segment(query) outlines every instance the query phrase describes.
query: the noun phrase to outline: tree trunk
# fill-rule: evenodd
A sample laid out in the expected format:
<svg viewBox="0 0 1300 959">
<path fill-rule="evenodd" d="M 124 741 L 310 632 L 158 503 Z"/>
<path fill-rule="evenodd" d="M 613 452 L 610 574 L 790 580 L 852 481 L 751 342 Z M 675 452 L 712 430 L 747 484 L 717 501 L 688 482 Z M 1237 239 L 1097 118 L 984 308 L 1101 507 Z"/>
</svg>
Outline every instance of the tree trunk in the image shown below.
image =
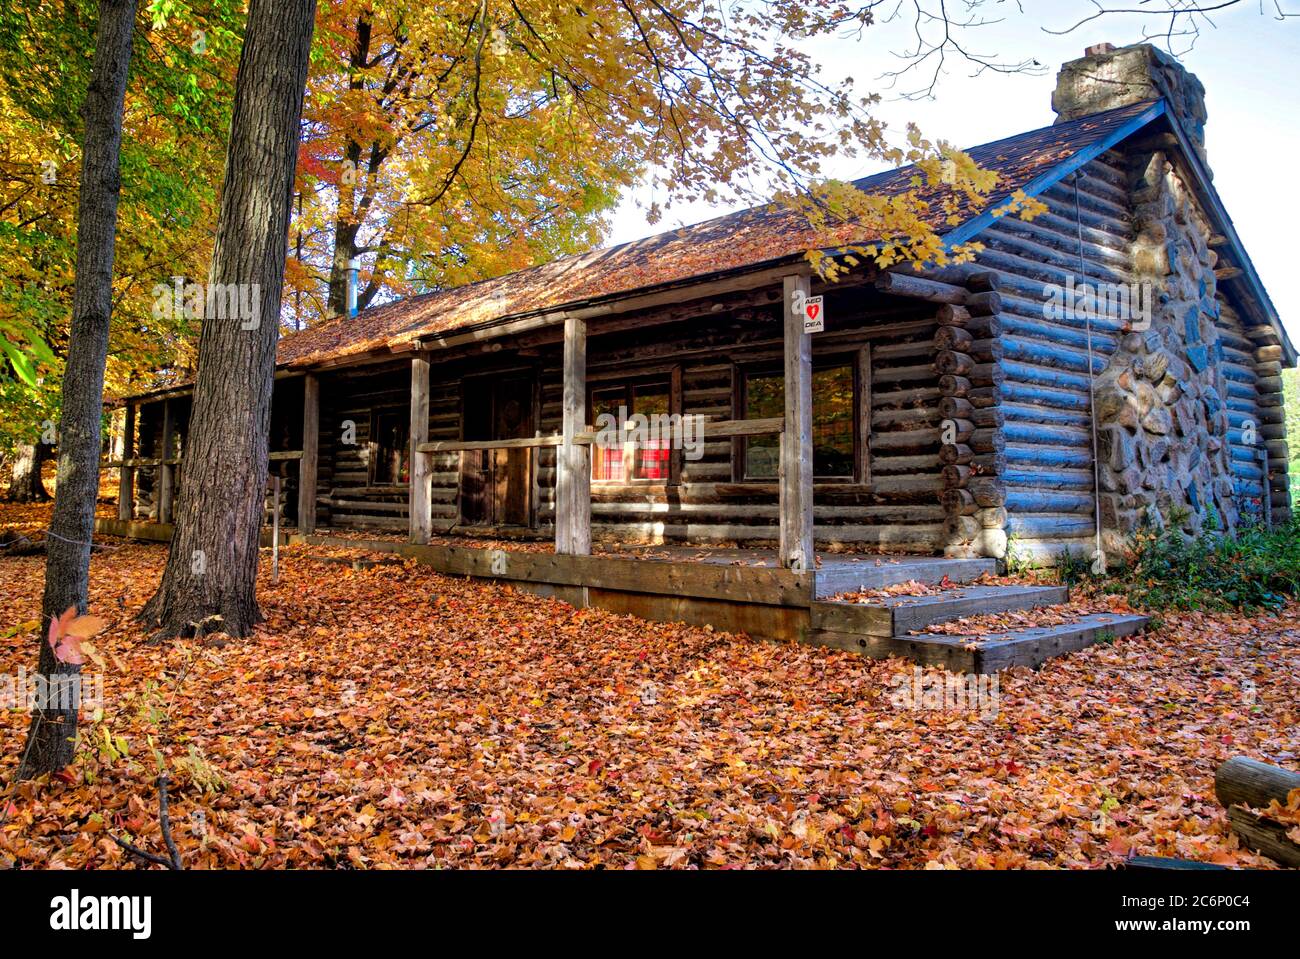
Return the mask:
<svg viewBox="0 0 1300 959">
<path fill-rule="evenodd" d="M 236 636 L 246 636 L 260 619 L 255 590 L 260 529 L 263 520 L 271 401 L 291 199 L 316 0 L 251 0 L 237 79 L 230 137 L 209 288 L 251 292 L 254 316 L 205 316 L 200 335 L 197 375 L 173 540 L 159 589 L 139 615 L 163 637 L 189 634 L 201 623 L 220 616 L 220 630 Z"/>
<path fill-rule="evenodd" d="M 119 164 L 124 102 L 137 0 L 100 0 L 95 57 L 82 115 L 85 124 L 78 215 L 77 254 L 72 316 L 63 382 L 56 494 L 48 541 L 38 671 L 47 688 L 80 668 L 57 661 L 45 639 L 49 621 L 73 605 L 82 613 L 87 612 L 91 542 L 99 473 L 103 388 L 111 312 L 115 230 L 120 189 Z M 71 761 L 74 751 L 79 703 L 54 702 L 36 704 L 18 774 L 22 779 L 58 770 Z"/>
<path fill-rule="evenodd" d="M 330 316 L 342 315 L 346 310 L 349 264 L 357 255 L 358 239 L 363 210 L 359 219 L 357 208 L 357 186 L 364 174 L 360 167 L 362 145 L 349 137 L 344 149 L 347 173 L 338 186 L 334 230 L 334 241 L 328 290 L 327 311 Z M 363 73 L 370 56 L 370 41 L 372 26 L 369 16 L 363 12 L 357 19 L 356 41 L 351 54 L 351 65 L 354 72 L 349 82 L 349 88 L 354 94 L 365 89 Z M 377 168 L 372 157 L 369 173 L 373 175 Z"/>
<path fill-rule="evenodd" d="M 9 501 L 24 503 L 49 501 L 50 497 L 44 486 L 41 477 L 42 465 L 49 457 L 49 448 L 42 443 L 20 444 L 17 449 L 17 457 L 14 462 L 8 496 Z"/>
</svg>

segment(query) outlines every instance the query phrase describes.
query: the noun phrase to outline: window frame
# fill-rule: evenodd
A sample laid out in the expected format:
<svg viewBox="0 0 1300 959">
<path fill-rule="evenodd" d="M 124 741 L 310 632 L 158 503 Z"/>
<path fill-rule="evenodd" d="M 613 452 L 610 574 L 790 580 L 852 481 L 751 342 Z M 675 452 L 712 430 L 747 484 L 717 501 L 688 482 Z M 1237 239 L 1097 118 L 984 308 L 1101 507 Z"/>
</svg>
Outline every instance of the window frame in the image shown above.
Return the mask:
<svg viewBox="0 0 1300 959">
<path fill-rule="evenodd" d="M 642 370 L 631 376 L 620 375 L 588 380 L 586 398 L 587 417 L 591 425 L 596 421 L 594 396 L 618 389 L 623 391 L 622 406 L 635 413 L 633 402 L 637 388 L 662 387 L 668 398 L 668 415 L 681 414 L 681 367 L 675 366 L 667 369 L 648 371 Z M 664 477 L 635 477 L 637 453 L 636 445 L 629 442 L 623 445 L 621 475 L 616 478 L 599 478 L 595 476 L 597 456 L 601 451 L 594 443 L 591 447 L 591 481 L 593 488 L 608 489 L 623 486 L 650 487 L 666 487 L 678 485 L 681 471 L 681 449 L 670 448 L 667 459 L 668 475 Z"/>
<path fill-rule="evenodd" d="M 835 367 L 849 366 L 853 382 L 853 470 L 851 475 L 833 476 L 814 476 L 814 485 L 849 486 L 867 488 L 871 486 L 870 465 L 871 366 L 870 344 L 866 344 L 856 349 L 840 350 L 813 358 L 812 367 L 813 372 Z M 749 378 L 756 376 L 784 375 L 784 367 L 778 360 L 733 363 L 733 418 L 739 421 L 746 419 L 746 397 Z M 745 472 L 747 437 L 739 436 L 732 439 L 732 481 L 743 484 L 775 484 L 780 477 L 750 477 Z"/>
<path fill-rule="evenodd" d="M 369 435 L 367 442 L 368 451 L 367 480 L 369 488 L 402 488 L 409 485 L 410 459 L 409 411 L 399 406 L 381 406 L 372 408 L 370 412 Z M 400 480 L 382 483 L 378 482 L 377 472 L 380 459 L 380 451 L 379 430 L 381 419 L 388 416 L 395 416 L 400 423 L 405 411 L 407 428 L 406 451 L 406 464 L 408 479 L 404 482 Z"/>
</svg>

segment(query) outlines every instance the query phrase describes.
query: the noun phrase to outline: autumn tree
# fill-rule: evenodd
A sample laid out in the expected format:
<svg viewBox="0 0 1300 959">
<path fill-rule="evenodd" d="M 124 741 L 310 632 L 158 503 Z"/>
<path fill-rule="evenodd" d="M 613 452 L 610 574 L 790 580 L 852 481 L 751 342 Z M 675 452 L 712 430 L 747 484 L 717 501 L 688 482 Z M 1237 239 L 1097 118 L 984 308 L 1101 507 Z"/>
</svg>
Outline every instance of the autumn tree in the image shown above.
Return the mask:
<svg viewBox="0 0 1300 959">
<path fill-rule="evenodd" d="M 777 3 L 760 12 L 667 0 L 644 7 L 613 0 L 565 8 L 536 0 L 454 0 L 419 18 L 405 2 L 384 7 L 410 14 L 392 34 L 407 66 L 384 82 L 415 85 L 418 75 L 439 78 L 425 93 L 428 119 L 446 127 L 417 160 L 431 167 L 414 182 L 429 185 L 401 203 L 413 216 L 464 219 L 473 236 L 472 199 L 506 224 L 513 215 L 494 184 L 528 174 L 529 157 L 494 149 L 493 118 L 531 110 L 570 134 L 565 162 L 580 163 L 584 154 L 619 153 L 660 171 L 655 187 L 676 198 L 766 197 L 773 188 L 820 228 L 865 222 L 890 240 L 872 252 L 881 259 L 946 257 L 926 203 L 911 195 L 882 199 L 819 180 L 822 161 L 851 154 L 920 164 L 923 174 L 976 203 L 993 184 L 965 155 L 912 133 L 905 144 L 891 145 L 870 115 L 871 98 L 854 94 L 851 81 L 828 86 L 807 54 L 785 43 L 783 37 L 828 34 L 863 16 L 829 3 Z M 272 4 L 254 0 L 246 33 L 211 284 L 258 283 L 261 324 L 247 331 L 227 317 L 206 317 L 200 338 L 199 369 L 175 530 L 162 584 L 140 615 L 163 635 L 183 634 L 214 615 L 232 635 L 247 635 L 259 618 L 255 587 L 267 460 L 267 436 L 285 244 L 277 177 L 294 171 L 278 151 L 291 141 L 303 91 L 289 110 L 291 63 L 277 63 L 253 24 Z M 366 137 L 349 135 L 353 159 L 364 161 L 346 208 L 365 202 L 369 158 L 379 157 L 374 176 L 385 170 L 384 146 L 422 131 L 387 129 L 378 117 Z M 391 58 L 378 49 L 343 46 L 355 60 L 354 71 L 389 76 Z M 352 14 L 373 18 L 368 6 L 342 4 Z M 296 44 L 298 17 L 294 7 L 288 35 Z M 481 164 L 480 180 L 461 178 Z M 389 175 L 406 175 L 396 163 Z"/>
<path fill-rule="evenodd" d="M 46 624 L 71 607 L 86 613 L 93 516 L 99 469 L 101 409 L 111 314 L 115 232 L 119 194 L 119 161 L 123 109 L 134 26 L 136 0 L 101 0 L 93 69 L 82 109 L 85 129 L 77 219 L 77 256 L 72 318 L 63 383 L 57 489 L 47 548 L 41 638 Z M 60 769 L 72 759 L 79 704 L 54 699 L 35 708 L 18 774 L 22 778 Z M 39 674 L 49 688 L 60 676 L 80 670 L 75 663 L 59 661 L 49 643 L 40 642 Z"/>
<path fill-rule="evenodd" d="M 179 497 L 174 534 L 160 587 L 140 615 L 163 635 L 178 635 L 213 616 L 220 616 L 225 632 L 245 636 L 259 618 L 255 584 L 268 458 L 267 442 L 294 170 L 316 0 L 251 0 L 237 77 L 220 211 L 208 287 L 251 291 L 254 316 L 205 315 L 201 330 L 184 481 Z"/>
<path fill-rule="evenodd" d="M 53 457 L 74 284 L 79 183 L 83 122 L 79 110 L 89 84 L 98 12 L 96 0 L 72 0 L 66 3 L 0 7 L 0 70 L 8 80 L 0 89 L 0 385 L 0 461 L 12 471 L 11 488 L 21 500 L 36 494 L 40 463 Z M 189 341 L 194 331 L 183 315 L 159 316 L 152 310 L 154 285 L 175 275 L 191 276 L 205 269 L 210 245 L 238 43 L 235 0 L 206 0 L 181 6 L 171 0 L 154 0 L 137 11 L 123 120 L 112 323 L 105 389 L 110 395 L 184 377 L 193 364 Z"/>
<path fill-rule="evenodd" d="M 345 306 L 347 263 L 358 257 L 364 264 L 358 303 L 363 309 L 378 297 L 456 285 L 518 269 L 592 246 L 600 237 L 603 211 L 616 203 L 619 188 L 628 184 L 638 162 L 577 110 L 573 99 L 502 34 L 489 31 L 479 5 L 403 0 L 378 5 L 360 0 L 344 0 L 322 6 L 306 103 L 290 276 L 296 304 L 306 294 L 305 317 L 338 314 Z"/>
</svg>

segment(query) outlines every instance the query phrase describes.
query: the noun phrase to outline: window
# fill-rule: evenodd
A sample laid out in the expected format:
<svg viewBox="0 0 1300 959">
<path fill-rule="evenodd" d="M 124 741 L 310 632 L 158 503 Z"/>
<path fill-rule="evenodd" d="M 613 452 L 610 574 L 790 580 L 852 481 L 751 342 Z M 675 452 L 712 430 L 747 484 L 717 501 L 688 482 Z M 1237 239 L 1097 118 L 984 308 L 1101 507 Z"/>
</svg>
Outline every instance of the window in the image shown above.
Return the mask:
<svg viewBox="0 0 1300 959">
<path fill-rule="evenodd" d="M 642 436 L 639 441 L 634 434 L 626 433 L 629 438 L 621 444 L 593 445 L 592 479 L 599 482 L 622 482 L 638 480 L 666 483 L 671 479 L 671 435 L 662 427 L 671 411 L 671 390 L 668 381 L 651 381 L 593 388 L 589 405 L 591 421 L 599 428 L 601 415 L 606 414 L 622 427 L 634 415 L 646 416 L 649 436 Z"/>
<path fill-rule="evenodd" d="M 855 477 L 855 448 L 856 394 L 852 364 L 845 362 L 813 369 L 812 373 L 814 477 L 828 479 L 851 479 Z M 783 373 L 777 371 L 744 373 L 741 400 L 744 419 L 783 417 L 785 408 Z M 779 434 L 745 437 L 742 448 L 743 478 L 748 479 L 776 479 L 779 474 Z"/>
<path fill-rule="evenodd" d="M 370 478 L 371 485 L 382 486 L 393 486 L 406 484 L 409 480 L 409 413 L 404 410 L 387 410 L 374 413 L 372 418 Z"/>
</svg>

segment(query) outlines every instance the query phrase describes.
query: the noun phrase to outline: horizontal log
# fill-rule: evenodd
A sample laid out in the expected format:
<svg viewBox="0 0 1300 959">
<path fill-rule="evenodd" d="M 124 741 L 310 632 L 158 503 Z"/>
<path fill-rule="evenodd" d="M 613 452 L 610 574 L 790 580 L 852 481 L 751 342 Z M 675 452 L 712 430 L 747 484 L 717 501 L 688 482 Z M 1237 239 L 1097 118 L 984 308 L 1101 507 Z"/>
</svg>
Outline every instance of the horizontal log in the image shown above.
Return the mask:
<svg viewBox="0 0 1300 959">
<path fill-rule="evenodd" d="M 965 397 L 971 392 L 972 385 L 969 379 L 953 374 L 945 374 L 939 378 L 939 388 L 941 393 L 948 396 Z"/>
<path fill-rule="evenodd" d="M 968 374 L 975 368 L 975 362 L 968 354 L 949 350 L 942 350 L 935 355 L 934 370 L 942 376 L 957 376 L 969 378 Z"/>
<path fill-rule="evenodd" d="M 1000 479 L 984 476 L 975 476 L 970 478 L 967 486 L 978 505 L 986 509 L 1000 507 L 1007 503 L 1007 491 L 1005 485 Z"/>
<path fill-rule="evenodd" d="M 974 339 L 971 333 L 959 327 L 953 326 L 941 326 L 935 334 L 934 343 L 935 349 L 941 351 L 956 351 L 962 353 L 970 353 L 969 348 Z"/>
<path fill-rule="evenodd" d="M 964 306 L 955 304 L 943 304 L 936 313 L 937 321 L 941 326 L 963 328 L 967 326 L 971 319 L 970 313 Z"/>
<path fill-rule="evenodd" d="M 924 278 L 890 271 L 885 271 L 875 281 L 875 287 L 883 293 L 944 304 L 963 304 L 967 299 L 968 293 L 964 287 Z"/>
<path fill-rule="evenodd" d="M 1026 539 L 1045 539 L 1083 537 L 1095 534 L 1095 525 L 1093 516 L 1089 514 L 1040 514 L 1012 513 L 1008 519 L 1007 528 L 1009 532 Z"/>
<path fill-rule="evenodd" d="M 1002 295 L 997 292 L 974 293 L 967 297 L 965 305 L 972 317 L 997 314 L 1002 312 L 1003 306 Z"/>
<path fill-rule="evenodd" d="M 1290 790 L 1300 788 L 1300 772 L 1289 770 L 1242 756 L 1237 756 L 1229 759 L 1219 766 L 1215 775 L 1215 793 L 1220 803 L 1225 807 L 1244 805 L 1257 808 L 1267 807 L 1273 799 L 1285 805 Z"/>
</svg>

